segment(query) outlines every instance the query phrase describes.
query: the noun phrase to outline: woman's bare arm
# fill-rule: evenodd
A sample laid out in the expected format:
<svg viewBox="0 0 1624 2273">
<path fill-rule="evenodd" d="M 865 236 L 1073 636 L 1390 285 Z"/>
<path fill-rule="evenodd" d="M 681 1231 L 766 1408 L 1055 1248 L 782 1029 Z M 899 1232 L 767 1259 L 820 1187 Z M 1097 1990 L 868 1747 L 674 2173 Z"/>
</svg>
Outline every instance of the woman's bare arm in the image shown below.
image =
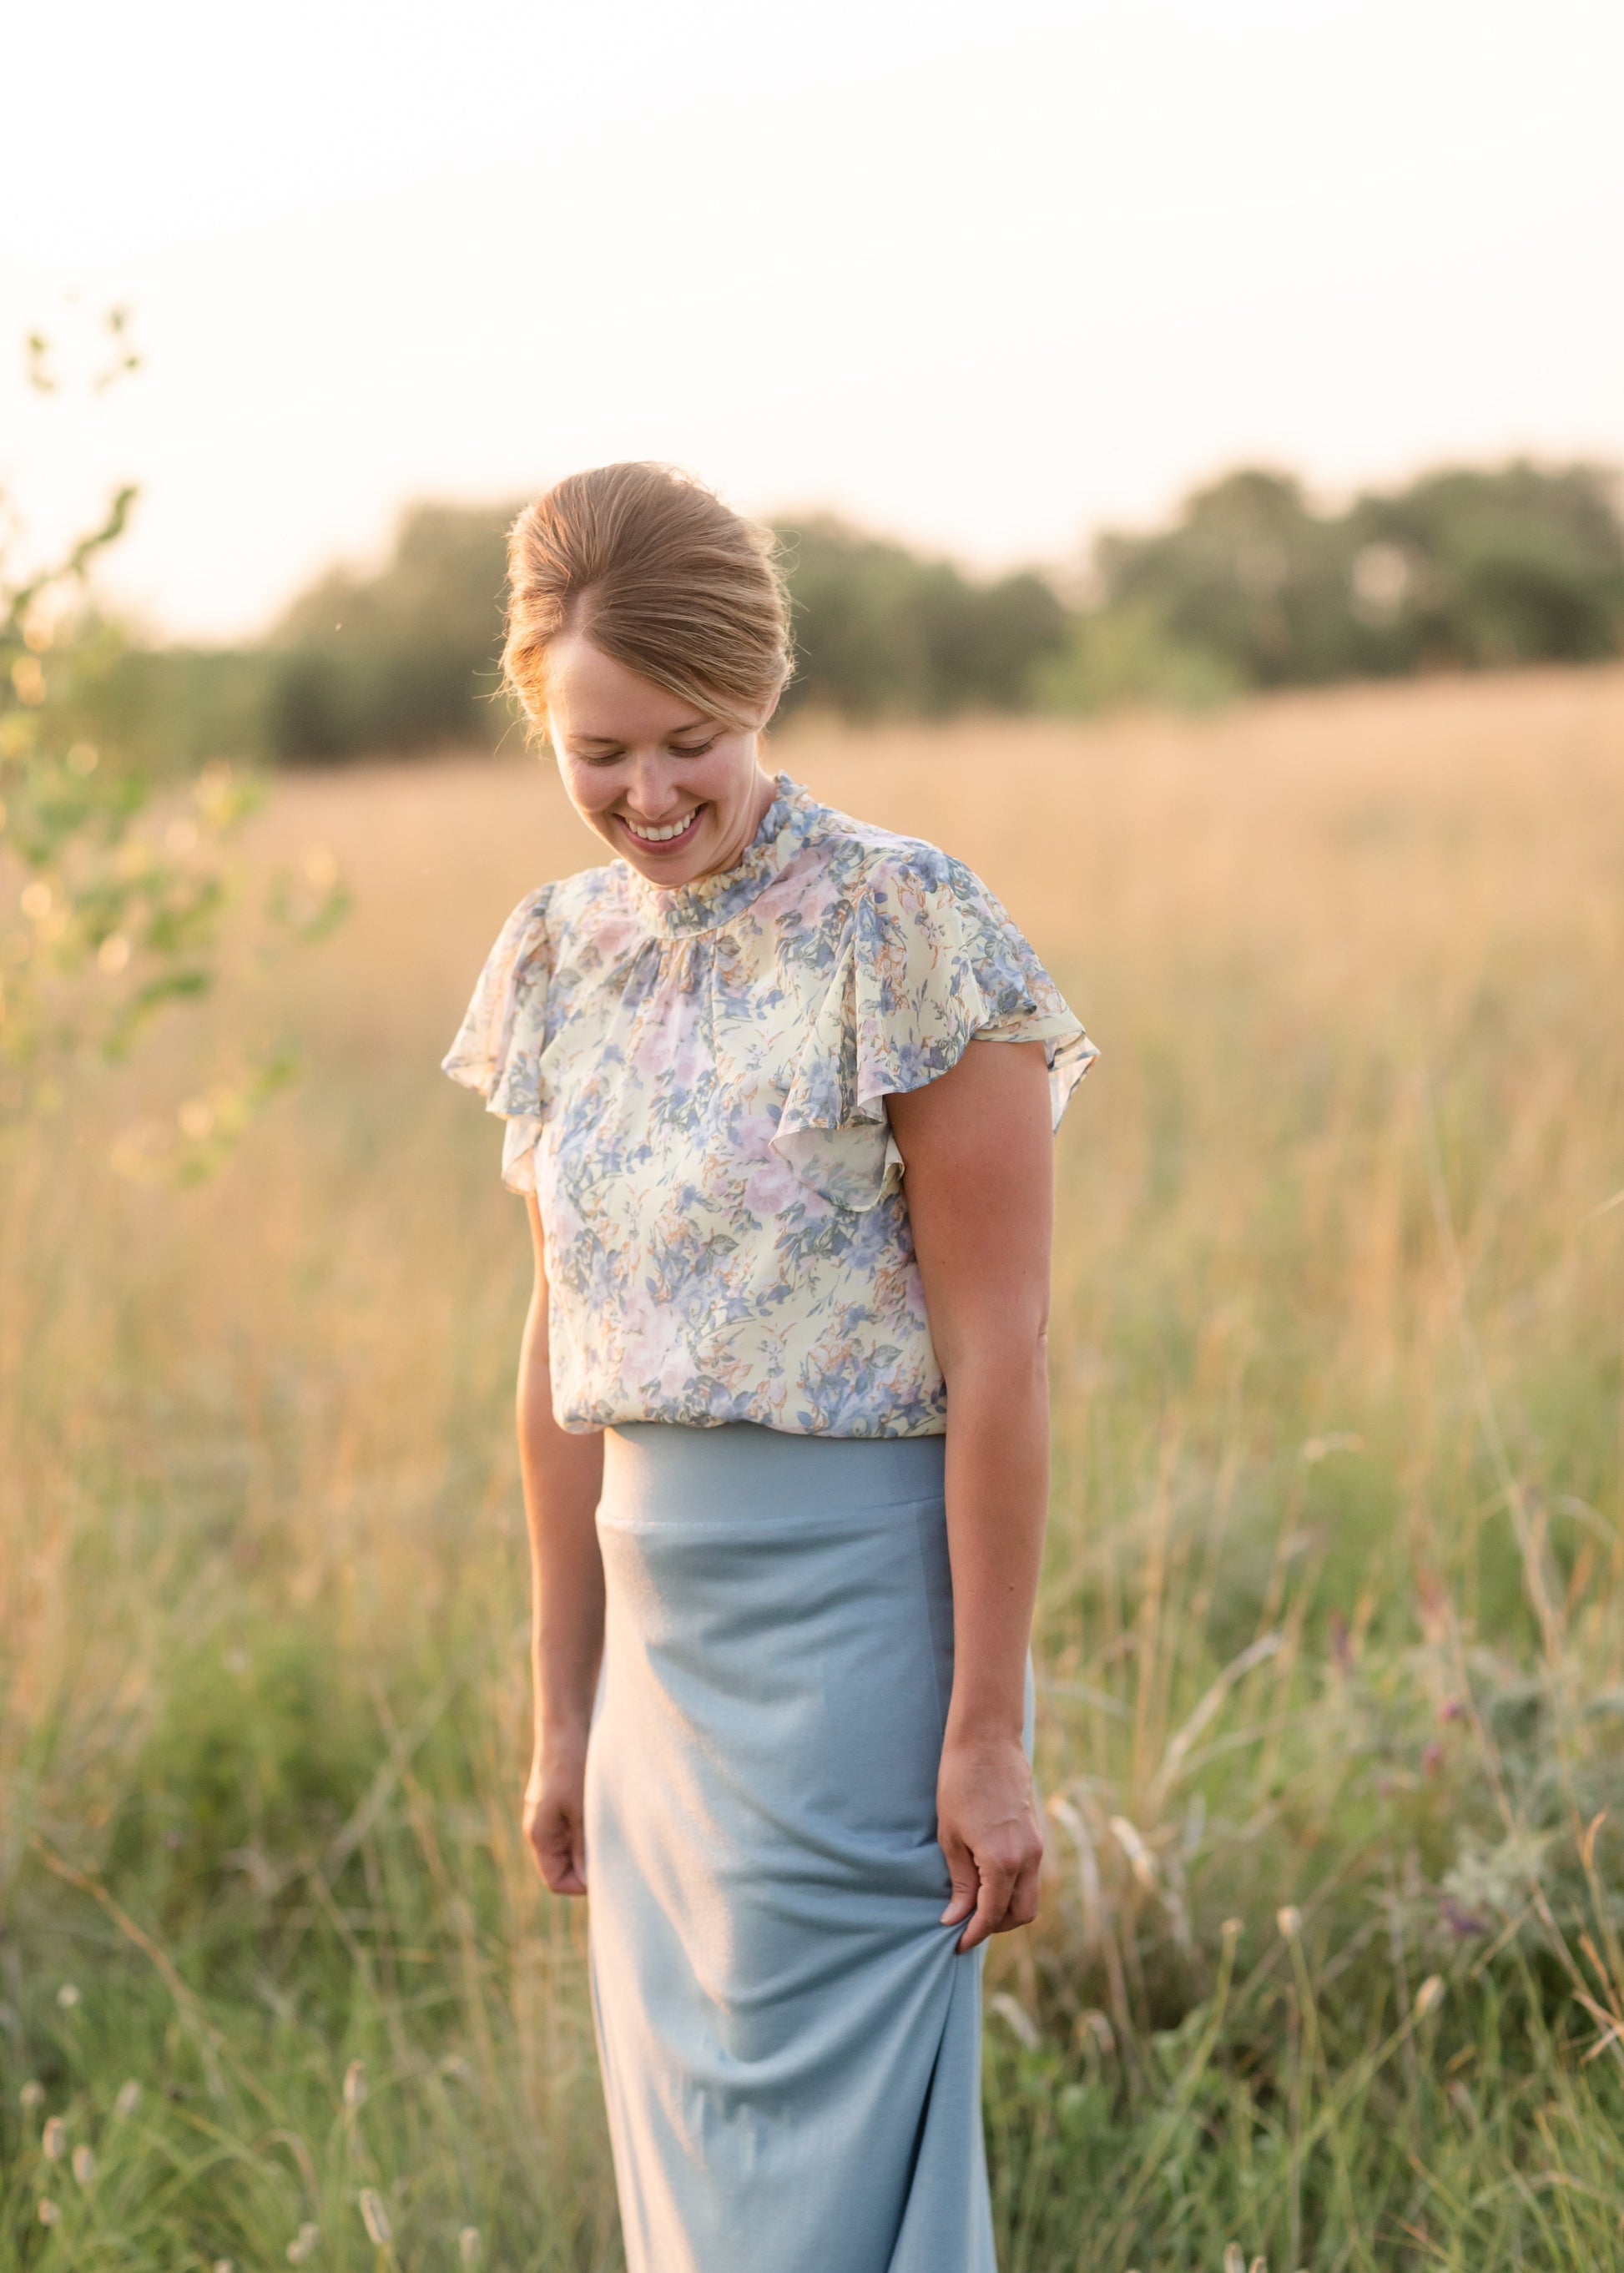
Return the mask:
<svg viewBox="0 0 1624 2273">
<path fill-rule="evenodd" d="M 938 1834 L 954 1887 L 943 1923 L 970 1920 L 957 1947 L 967 1951 L 993 1933 L 1028 1924 L 1036 1913 L 1042 1841 L 1022 1737 L 1026 1665 L 1045 1527 L 1048 1482 L 1047 1332 L 1052 1214 L 1052 1141 L 1047 1069 L 1041 1044 L 974 1042 L 950 1072 L 920 1090 L 887 1097 L 888 1114 L 906 1165 L 905 1187 L 934 1347 L 947 1385 L 946 1509 L 954 1597 L 955 1670 L 938 1782 Z"/>
<path fill-rule="evenodd" d="M 586 1890 L 583 1797 L 588 1731 L 603 1647 L 604 1581 L 595 1523 L 604 1461 L 601 1433 L 571 1434 L 553 1421 L 549 1364 L 545 1241 L 538 1204 L 532 1194 L 527 1199 L 536 1265 L 535 1284 L 522 1345 L 517 1391 L 517 1428 L 531 1562 L 534 1749 L 523 1808 L 523 1825 L 545 1881 L 554 1893 L 582 1895 Z"/>
</svg>

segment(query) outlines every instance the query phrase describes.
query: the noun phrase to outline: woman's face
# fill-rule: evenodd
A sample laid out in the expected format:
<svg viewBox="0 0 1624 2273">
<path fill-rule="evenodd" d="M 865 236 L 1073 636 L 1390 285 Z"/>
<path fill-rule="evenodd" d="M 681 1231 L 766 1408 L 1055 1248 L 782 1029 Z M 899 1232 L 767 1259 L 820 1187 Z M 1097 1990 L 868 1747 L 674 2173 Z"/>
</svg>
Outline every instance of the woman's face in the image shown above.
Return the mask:
<svg viewBox="0 0 1624 2273">
<path fill-rule="evenodd" d="M 554 641 L 547 656 L 548 731 L 568 794 L 583 821 L 643 876 L 658 885 L 677 887 L 734 865 L 752 841 L 778 789 L 757 761 L 757 737 L 774 705 L 748 730 L 729 726 L 635 674 L 575 634 Z"/>
</svg>

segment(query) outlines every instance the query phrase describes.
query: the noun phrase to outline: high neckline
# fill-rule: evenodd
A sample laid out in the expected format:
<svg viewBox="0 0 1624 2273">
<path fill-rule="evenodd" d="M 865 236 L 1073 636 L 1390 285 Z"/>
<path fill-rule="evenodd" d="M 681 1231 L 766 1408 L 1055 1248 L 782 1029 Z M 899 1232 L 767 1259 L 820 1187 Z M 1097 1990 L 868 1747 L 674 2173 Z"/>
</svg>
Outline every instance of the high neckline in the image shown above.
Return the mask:
<svg viewBox="0 0 1624 2273">
<path fill-rule="evenodd" d="M 616 864 L 624 870 L 632 903 L 650 931 L 667 936 L 718 929 L 743 911 L 785 867 L 807 838 L 821 808 L 808 791 L 782 771 L 774 776 L 778 794 L 765 813 L 753 840 L 735 864 L 678 887 L 656 886 L 622 858 Z"/>
</svg>

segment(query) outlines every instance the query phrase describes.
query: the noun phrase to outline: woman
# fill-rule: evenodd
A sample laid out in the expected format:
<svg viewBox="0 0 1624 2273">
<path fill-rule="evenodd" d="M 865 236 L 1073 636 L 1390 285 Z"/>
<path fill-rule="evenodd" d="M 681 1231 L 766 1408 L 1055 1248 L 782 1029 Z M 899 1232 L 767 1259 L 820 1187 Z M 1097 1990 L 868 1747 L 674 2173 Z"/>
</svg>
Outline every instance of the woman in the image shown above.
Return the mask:
<svg viewBox="0 0 1624 2273">
<path fill-rule="evenodd" d="M 630 2273 L 991 2273 L 994 2257 L 979 2102 L 980 1982 L 986 1939 L 1034 1917 L 1042 1844 L 1032 1786 L 1029 1636 L 1047 1497 L 1046 1324 L 1053 1122 L 1095 1052 L 1023 938 L 971 872 L 931 847 L 847 818 L 758 764 L 758 742 L 789 671 L 786 606 L 766 536 L 670 469 L 629 463 L 568 478 L 520 516 L 511 536 L 508 680 L 554 750 L 569 799 L 613 860 L 529 895 L 503 927 L 445 1067 L 506 1120 L 504 1179 L 527 1197 L 537 1279 L 521 1355 L 518 1422 L 534 1578 L 535 1743 L 524 1826 L 550 1889 L 587 1894 L 595 2016 Z"/>
</svg>

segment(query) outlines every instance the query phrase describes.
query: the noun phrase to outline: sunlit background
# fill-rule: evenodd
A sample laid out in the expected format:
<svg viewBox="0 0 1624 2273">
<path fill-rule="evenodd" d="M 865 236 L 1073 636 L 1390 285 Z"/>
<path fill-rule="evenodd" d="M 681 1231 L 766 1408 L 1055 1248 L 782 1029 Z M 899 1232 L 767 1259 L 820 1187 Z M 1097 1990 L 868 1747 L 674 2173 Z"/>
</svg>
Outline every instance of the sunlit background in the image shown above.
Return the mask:
<svg viewBox="0 0 1624 2273">
<path fill-rule="evenodd" d="M 147 372 L 77 424 L 27 396 L 4 355 L 0 477 L 65 527 L 115 475 L 139 480 L 146 496 L 114 584 L 168 635 L 252 634 L 333 556 L 375 556 L 402 502 L 420 496 L 508 499 L 576 467 L 629 454 L 674 459 L 760 512 L 824 506 L 983 566 L 1069 559 L 1101 522 L 1154 519 L 1195 479 L 1262 457 L 1331 495 L 1445 459 L 1624 454 L 1624 14 L 1609 0 L 1141 0 L 1141 4 L 746 0 L 289 0 L 274 10 L 64 0 L 7 18 L 0 342 L 62 325 L 64 292 L 132 305 Z"/>
</svg>

